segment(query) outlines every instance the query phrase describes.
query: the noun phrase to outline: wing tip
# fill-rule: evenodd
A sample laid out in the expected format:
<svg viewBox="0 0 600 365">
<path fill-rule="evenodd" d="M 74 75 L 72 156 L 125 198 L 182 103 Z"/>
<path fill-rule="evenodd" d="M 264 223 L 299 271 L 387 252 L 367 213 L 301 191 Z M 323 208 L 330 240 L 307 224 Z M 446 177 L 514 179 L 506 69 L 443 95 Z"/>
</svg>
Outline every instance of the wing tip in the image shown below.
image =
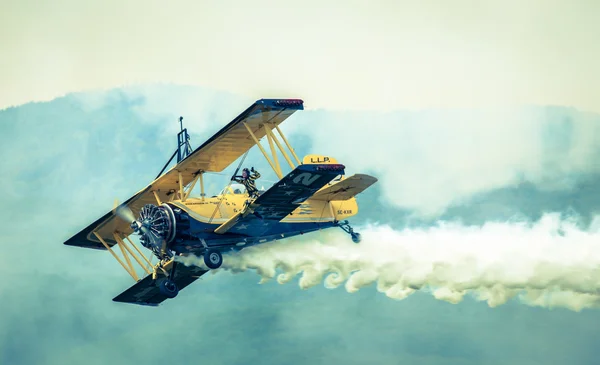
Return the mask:
<svg viewBox="0 0 600 365">
<path fill-rule="evenodd" d="M 67 246 L 83 248 L 100 250 L 104 251 L 107 249 L 101 243 L 92 241 L 89 240 L 84 238 L 82 239 L 79 234 L 78 234 L 64 242 L 63 241 L 63 245 Z"/>
<path fill-rule="evenodd" d="M 130 301 L 118 298 L 122 295 L 120 295 L 116 297 L 111 300 L 116 303 L 131 304 L 143 306 L 152 307 L 156 307 L 160 306 L 161 303 L 156 303 L 140 301 L 138 302 L 134 301 Z"/>
<path fill-rule="evenodd" d="M 352 175 L 361 179 L 367 180 L 373 183 L 377 182 L 378 180 L 379 179 L 375 177 L 367 174 L 358 173 L 354 175 Z"/>
<path fill-rule="evenodd" d="M 304 101 L 301 99 L 297 99 L 289 98 L 287 99 L 260 99 L 256 101 L 256 104 L 261 104 L 266 105 L 272 107 L 281 107 L 291 109 L 304 110 Z"/>
</svg>

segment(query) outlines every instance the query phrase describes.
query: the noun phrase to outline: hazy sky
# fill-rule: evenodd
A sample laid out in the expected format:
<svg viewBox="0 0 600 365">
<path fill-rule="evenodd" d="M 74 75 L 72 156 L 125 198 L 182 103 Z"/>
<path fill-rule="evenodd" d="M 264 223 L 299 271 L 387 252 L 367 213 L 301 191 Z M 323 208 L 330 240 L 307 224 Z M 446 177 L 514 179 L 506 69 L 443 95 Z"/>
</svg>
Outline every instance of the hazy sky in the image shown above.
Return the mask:
<svg viewBox="0 0 600 365">
<path fill-rule="evenodd" d="M 599 68 L 595 64 L 600 55 L 597 1 L 365 1 L 323 2 L 211 1 L 45 2 L 0 0 L 0 109 L 36 100 L 49 100 L 69 92 L 102 88 L 111 91 L 86 93 L 0 110 L 0 187 L 4 209 L 0 214 L 0 241 L 5 253 L 0 282 L 0 364 L 114 364 L 184 362 L 331 364 L 397 363 L 448 364 L 596 364 L 599 316 L 599 298 L 600 186 Z M 195 147 L 260 97 L 303 97 L 308 108 L 328 108 L 301 112 L 283 126 L 299 154 L 329 153 L 348 166 L 348 173 L 363 172 L 377 176 L 380 182 L 359 197 L 360 213 L 353 222 L 365 234 L 364 246 L 342 247 L 327 259 L 342 262 L 353 250 L 362 273 L 349 287 L 362 286 L 358 293 L 324 289 L 321 281 L 307 291 L 297 287 L 327 265 L 304 244 L 316 237 L 329 245 L 337 240 L 317 233 L 280 258 L 259 251 L 253 259 L 268 266 L 282 260 L 305 261 L 303 278 L 286 285 L 257 285 L 258 275 L 250 273 L 233 276 L 225 272 L 207 276 L 161 307 L 150 308 L 116 304 L 109 300 L 132 282 L 108 253 L 63 246 L 62 242 L 112 207 L 115 197 L 122 201 L 151 181 L 174 148 L 177 116 L 183 115 Z M 531 222 L 548 212 L 581 214 L 590 231 L 543 225 L 512 227 L 505 222 L 519 214 Z M 264 171 L 260 185 L 276 179 L 254 149 L 246 162 Z M 220 191 L 232 169 L 207 179 L 207 192 Z M 437 230 L 431 227 L 438 217 L 475 226 Z M 367 221 L 392 226 L 385 237 L 362 226 Z M 557 104 L 556 108 L 519 107 L 519 104 Z M 414 223 L 426 228 L 416 233 L 403 228 Z M 485 229 L 478 225 L 500 220 Z M 330 109 L 369 109 L 348 112 Z"/>
<path fill-rule="evenodd" d="M 435 106 L 472 106 L 521 103 L 558 104 L 598 111 L 600 72 L 596 62 L 600 55 L 600 25 L 597 21 L 600 3 L 592 0 L 566 1 L 546 0 L 510 1 L 315 1 L 117 1 L 87 2 L 63 0 L 49 2 L 3 0 L 0 21 L 0 108 L 33 100 L 48 99 L 69 92 L 93 88 L 108 88 L 134 83 L 159 81 L 203 85 L 246 94 L 253 98 L 275 96 L 300 96 L 306 99 L 308 107 L 361 108 L 415 108 Z"/>
<path fill-rule="evenodd" d="M 450 132 L 440 127 L 444 113 L 373 113 L 374 128 L 394 124 L 403 126 L 408 151 L 398 150 L 396 139 L 380 136 L 371 141 L 389 154 L 373 151 L 374 163 L 360 157 L 353 144 L 326 144 L 321 136 L 349 116 L 345 112 L 307 111 L 296 114 L 282 126 L 300 155 L 331 149 L 353 171 L 373 171 L 381 181 L 359 197 L 360 213 L 353 221 L 365 239 L 355 246 L 342 231 L 303 236 L 301 241 L 249 255 L 245 261 L 271 267 L 282 261 L 294 274 L 298 263 L 309 263 L 287 285 L 279 285 L 275 278 L 261 286 L 255 270 L 234 276 L 226 272 L 205 276 L 159 308 L 147 308 L 110 302 L 133 281 L 107 252 L 63 246 L 63 241 L 111 208 L 115 197 L 122 201 L 151 181 L 174 148 L 177 115 L 184 114 L 194 148 L 247 107 L 250 101 L 205 89 L 174 86 L 117 90 L 102 94 L 71 95 L 45 103 L 35 103 L 0 111 L 0 157 L 0 187 L 4 209 L 0 213 L 0 244 L 7 259 L 1 267 L 0 363 L 15 365 L 46 364 L 159 364 L 190 361 L 235 364 L 454 364 L 597 364 L 600 312 L 598 308 L 600 218 L 592 229 L 563 235 L 543 226 L 510 228 L 502 219 L 499 225 L 405 231 L 406 210 L 458 203 L 444 218 L 479 223 L 519 212 L 531 219 L 546 211 L 567 212 L 571 206 L 583 215 L 595 215 L 600 197 L 598 170 L 583 163 L 600 153 L 600 148 L 586 138 L 596 129 L 578 130 L 587 126 L 586 115 L 561 108 L 540 113 L 533 132 L 511 120 L 511 131 L 520 135 L 519 143 L 539 146 L 550 152 L 563 148 L 577 157 L 565 160 L 553 152 L 542 163 L 527 155 L 538 149 L 518 149 L 525 165 L 491 135 L 472 128 L 449 135 L 461 143 L 461 132 L 479 138 L 471 157 L 431 147 Z M 327 268 L 323 255 L 337 266 L 363 266 L 359 275 L 330 291 L 314 273 Z M 259 185 L 275 178 L 256 149 L 246 159 L 263 173 Z M 220 191 L 235 165 L 221 175 L 207 177 L 207 193 Z M 397 231 L 380 235 L 362 226 L 366 220 L 395 226 Z M 479 179 L 476 184 L 469 184 L 486 163 L 501 171 L 495 179 Z M 531 184 L 511 185 L 511 168 L 525 168 Z M 461 159 L 467 161 L 459 170 L 454 163 L 441 170 L 442 185 L 428 169 Z M 574 179 L 547 194 L 542 175 L 557 180 Z M 451 202 L 455 191 L 480 197 L 476 201 Z M 413 287 L 430 281 L 446 290 L 406 288 L 407 278 Z M 403 152 L 423 168 L 396 163 Z M 343 128 L 339 132 L 352 141 L 361 131 Z M 314 238 L 331 245 L 330 251 L 315 250 Z M 318 123 L 332 125 L 323 131 L 313 127 Z M 362 286 L 358 292 L 348 294 L 348 288 Z M 301 291 L 307 280 L 316 286 Z M 376 273 L 380 282 L 367 285 Z M 471 114 L 465 111 L 463 120 L 472 120 Z"/>
</svg>

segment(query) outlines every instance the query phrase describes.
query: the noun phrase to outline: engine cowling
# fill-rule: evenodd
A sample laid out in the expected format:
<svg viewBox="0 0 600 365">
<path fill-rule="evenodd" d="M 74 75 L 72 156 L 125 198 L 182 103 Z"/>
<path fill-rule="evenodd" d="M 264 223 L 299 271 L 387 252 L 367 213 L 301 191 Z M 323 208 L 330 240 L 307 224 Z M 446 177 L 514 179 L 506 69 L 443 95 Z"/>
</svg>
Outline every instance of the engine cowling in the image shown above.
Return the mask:
<svg viewBox="0 0 600 365">
<path fill-rule="evenodd" d="M 132 223 L 132 227 L 137 231 L 140 236 L 140 243 L 145 247 L 152 250 L 156 255 L 160 257 L 160 252 L 165 242 L 167 246 L 174 240 L 176 233 L 176 227 L 175 214 L 169 205 L 165 204 L 158 206 L 151 204 L 147 204 L 141 209 L 137 221 Z"/>
</svg>

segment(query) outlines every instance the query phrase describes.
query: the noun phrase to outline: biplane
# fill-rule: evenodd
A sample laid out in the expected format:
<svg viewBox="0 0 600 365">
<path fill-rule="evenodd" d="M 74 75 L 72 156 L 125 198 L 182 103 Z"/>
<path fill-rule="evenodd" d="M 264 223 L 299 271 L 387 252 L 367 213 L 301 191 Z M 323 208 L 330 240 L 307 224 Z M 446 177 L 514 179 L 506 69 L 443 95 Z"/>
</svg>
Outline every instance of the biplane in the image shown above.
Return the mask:
<svg viewBox="0 0 600 365">
<path fill-rule="evenodd" d="M 304 109 L 303 101 L 298 99 L 262 99 L 257 101 L 195 150 L 191 149 L 189 135 L 181 123 L 177 149 L 153 182 L 67 240 L 64 245 L 109 251 L 136 283 L 112 300 L 118 302 L 156 306 L 168 299 L 176 297 L 178 292 L 210 270 L 218 269 L 223 261 L 223 253 L 242 250 L 247 247 L 337 226 L 347 232 L 355 243 L 360 242 L 360 234 L 354 231 L 346 219 L 359 212 L 355 196 L 376 182 L 376 178 L 361 173 L 346 178 L 344 165 L 331 156 L 309 155 L 300 159 L 278 126 L 295 112 Z M 204 174 L 221 172 L 245 155 L 254 146 L 258 147 L 280 181 L 250 197 L 244 185 L 229 183 L 218 195 L 207 197 L 204 190 Z M 184 265 L 180 259 L 189 255 L 195 255 L 203 260 L 203 265 Z M 285 175 L 279 160 L 277 149 L 292 171 Z M 146 276 L 141 279 L 134 265 L 135 260 Z M 164 174 L 163 173 L 177 154 L 177 163 Z M 262 146 L 261 140 L 266 137 L 270 153 Z M 191 193 L 197 184 L 200 188 L 199 197 Z M 147 258 L 139 245 L 151 251 Z M 138 245 L 130 238 L 134 233 L 138 237 Z M 114 246 L 118 246 L 121 255 L 116 255 Z M 151 263 L 155 257 L 159 260 L 156 264 Z"/>
</svg>

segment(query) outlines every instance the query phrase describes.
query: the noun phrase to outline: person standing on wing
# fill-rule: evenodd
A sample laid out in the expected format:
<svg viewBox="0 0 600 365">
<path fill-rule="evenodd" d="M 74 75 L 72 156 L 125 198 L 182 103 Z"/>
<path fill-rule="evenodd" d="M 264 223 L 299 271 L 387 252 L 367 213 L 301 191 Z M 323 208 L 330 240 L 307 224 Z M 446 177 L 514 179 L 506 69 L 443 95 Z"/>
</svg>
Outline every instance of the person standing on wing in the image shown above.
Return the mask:
<svg viewBox="0 0 600 365">
<path fill-rule="evenodd" d="M 254 169 L 254 167 L 250 167 L 252 169 L 244 168 L 242 172 L 242 176 L 236 176 L 232 179 L 236 182 L 243 184 L 246 188 L 250 198 L 254 198 L 258 197 L 258 190 L 256 187 L 255 180 L 261 177 L 259 172 Z M 249 173 L 252 172 L 252 175 Z"/>
</svg>

